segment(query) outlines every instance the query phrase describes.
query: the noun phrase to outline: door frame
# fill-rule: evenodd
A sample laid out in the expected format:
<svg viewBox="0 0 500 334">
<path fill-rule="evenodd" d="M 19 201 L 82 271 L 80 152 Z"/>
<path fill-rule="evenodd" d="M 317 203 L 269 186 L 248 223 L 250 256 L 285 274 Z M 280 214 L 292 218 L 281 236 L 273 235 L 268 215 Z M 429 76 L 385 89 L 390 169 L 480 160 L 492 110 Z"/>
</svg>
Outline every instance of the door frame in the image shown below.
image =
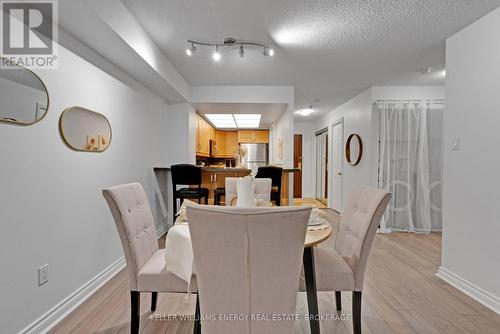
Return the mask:
<svg viewBox="0 0 500 334">
<path fill-rule="evenodd" d="M 344 165 L 344 148 L 345 130 L 344 117 L 340 117 L 340 118 L 332 122 L 329 127 L 330 140 L 330 144 L 329 153 L 331 163 L 329 165 L 329 181 L 328 179 L 329 184 L 328 195 L 329 196 L 328 201 L 329 208 L 333 208 L 333 179 L 334 171 L 333 160 L 334 156 L 333 133 L 333 127 L 342 124 L 342 142 L 341 167 L 342 179 L 341 177 L 340 191 L 342 198 L 342 205 L 344 201 L 343 191 Z"/>
<path fill-rule="evenodd" d="M 293 160 L 293 168 L 296 168 L 295 163 L 295 152 L 296 147 L 295 144 L 295 140 L 296 136 L 300 136 L 300 149 L 301 147 L 300 154 L 300 182 L 296 183 L 295 181 L 295 177 L 297 174 L 297 172 L 294 173 L 293 178 L 294 182 L 293 187 L 293 198 L 302 198 L 303 196 L 302 182 L 303 178 L 303 172 L 302 174 L 303 168 L 303 134 L 301 133 L 294 133 L 294 138 L 293 153 L 294 155 Z M 296 190 L 300 190 L 300 197 L 296 197 Z M 300 189 L 296 189 L 297 186 Z"/>
<path fill-rule="evenodd" d="M 318 158 L 317 154 L 318 146 L 318 136 L 326 132 L 327 134 L 327 140 L 329 139 L 328 135 L 330 130 L 328 126 L 327 126 L 315 132 L 315 142 L 314 161 L 315 176 L 314 180 L 315 188 L 315 193 L 314 198 L 325 205 L 329 205 L 329 201 L 328 197 L 326 202 L 321 200 L 317 197 L 318 191 L 318 185 L 317 181 L 318 175 L 317 170 L 318 172 Z M 326 152 L 328 155 L 330 154 L 330 152 Z M 328 151 L 331 149 L 328 146 Z M 329 174 L 329 170 L 328 169 L 327 174 Z M 329 193 L 327 193 L 327 196 L 329 196 Z M 329 183 L 329 180 L 326 181 Z M 329 155 L 328 158 L 329 159 L 330 157 Z"/>
</svg>

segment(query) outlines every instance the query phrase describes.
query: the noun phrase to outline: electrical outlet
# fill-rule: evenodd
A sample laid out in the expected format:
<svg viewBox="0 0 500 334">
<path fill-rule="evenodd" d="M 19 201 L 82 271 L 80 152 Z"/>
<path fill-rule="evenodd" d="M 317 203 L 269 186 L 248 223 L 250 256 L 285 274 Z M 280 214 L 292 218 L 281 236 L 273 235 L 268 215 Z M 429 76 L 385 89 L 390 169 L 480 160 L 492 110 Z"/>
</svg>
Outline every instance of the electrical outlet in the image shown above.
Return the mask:
<svg viewBox="0 0 500 334">
<path fill-rule="evenodd" d="M 46 264 L 38 268 L 38 286 L 40 286 L 48 282 L 48 264 Z"/>
</svg>

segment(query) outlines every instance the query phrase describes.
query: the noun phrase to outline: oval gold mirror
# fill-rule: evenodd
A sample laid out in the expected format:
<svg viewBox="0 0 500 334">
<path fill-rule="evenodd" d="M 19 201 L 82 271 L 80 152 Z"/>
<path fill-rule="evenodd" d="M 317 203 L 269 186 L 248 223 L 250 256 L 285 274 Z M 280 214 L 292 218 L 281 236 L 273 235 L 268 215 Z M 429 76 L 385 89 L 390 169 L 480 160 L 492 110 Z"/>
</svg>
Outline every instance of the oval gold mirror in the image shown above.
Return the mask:
<svg viewBox="0 0 500 334">
<path fill-rule="evenodd" d="M 346 145 L 345 151 L 346 159 L 349 165 L 354 166 L 358 165 L 361 160 L 363 152 L 363 146 L 361 137 L 357 134 L 351 134 L 348 138 Z"/>
<path fill-rule="evenodd" d="M 111 126 L 107 118 L 102 114 L 80 107 L 69 107 L 61 115 L 59 122 L 59 127 L 62 138 L 66 145 L 72 149 L 77 151 L 92 152 L 104 152 L 109 146 L 112 135 Z"/>
<path fill-rule="evenodd" d="M 0 122 L 22 125 L 31 125 L 41 120 L 47 113 L 49 102 L 49 97 L 45 86 L 39 77 L 31 71 L 25 68 L 16 65 L 10 62 L 5 58 L 0 58 L 0 101 L 3 101 L 0 105 Z"/>
</svg>

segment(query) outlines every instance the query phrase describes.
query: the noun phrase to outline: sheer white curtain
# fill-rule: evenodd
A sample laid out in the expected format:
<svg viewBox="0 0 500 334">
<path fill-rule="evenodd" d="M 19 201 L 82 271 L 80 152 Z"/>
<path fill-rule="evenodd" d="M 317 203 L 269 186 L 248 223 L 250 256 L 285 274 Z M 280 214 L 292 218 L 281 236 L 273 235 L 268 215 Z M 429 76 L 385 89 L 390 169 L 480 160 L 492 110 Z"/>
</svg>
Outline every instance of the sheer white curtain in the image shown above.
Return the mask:
<svg viewBox="0 0 500 334">
<path fill-rule="evenodd" d="M 441 230 L 441 212 L 442 126 L 442 118 L 443 110 L 439 108 L 431 108 L 431 104 L 420 102 L 384 102 L 378 104 L 380 119 L 380 136 L 379 187 L 392 193 L 392 200 L 381 224 L 383 231 L 402 231 L 428 233 L 432 230 Z"/>
</svg>

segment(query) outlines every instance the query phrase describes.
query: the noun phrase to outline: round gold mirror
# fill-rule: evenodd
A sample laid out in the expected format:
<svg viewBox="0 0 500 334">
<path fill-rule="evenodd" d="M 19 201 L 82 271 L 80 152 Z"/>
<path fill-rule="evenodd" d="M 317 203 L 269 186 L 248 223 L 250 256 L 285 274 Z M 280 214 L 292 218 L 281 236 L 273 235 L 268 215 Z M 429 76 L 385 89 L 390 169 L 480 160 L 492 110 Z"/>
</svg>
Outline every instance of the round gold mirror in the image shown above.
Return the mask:
<svg viewBox="0 0 500 334">
<path fill-rule="evenodd" d="M 361 137 L 357 134 L 351 134 L 348 138 L 346 145 L 345 151 L 346 159 L 349 165 L 354 166 L 358 165 L 361 160 L 363 152 L 363 146 Z"/>
<path fill-rule="evenodd" d="M 63 111 L 60 117 L 59 124 L 59 128 L 61 136 L 66 145 L 73 150 L 87 152 L 103 152 L 108 148 L 112 138 L 111 126 L 107 118 L 102 114 L 80 107 L 70 107 Z"/>
<path fill-rule="evenodd" d="M 49 103 L 49 97 L 45 85 L 35 73 L 23 67 L 16 65 L 5 58 L 0 57 L 0 102 L 0 122 L 22 125 L 31 125 L 41 120 L 47 114 Z"/>
</svg>

